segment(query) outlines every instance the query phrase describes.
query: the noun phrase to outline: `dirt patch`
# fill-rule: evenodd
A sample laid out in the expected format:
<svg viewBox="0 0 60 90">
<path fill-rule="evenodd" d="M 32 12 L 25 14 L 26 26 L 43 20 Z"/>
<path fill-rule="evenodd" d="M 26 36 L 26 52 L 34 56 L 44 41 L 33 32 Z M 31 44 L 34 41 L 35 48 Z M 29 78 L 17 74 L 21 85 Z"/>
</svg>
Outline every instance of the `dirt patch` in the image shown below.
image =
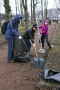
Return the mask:
<svg viewBox="0 0 60 90">
<path fill-rule="evenodd" d="M 7 63 L 7 44 L 6 44 L 0 48 L 0 89 L 3 90 L 38 90 L 38 88 L 37 87 L 40 80 L 39 72 L 43 70 L 42 69 L 38 69 L 34 68 L 34 60 L 33 62 L 34 57 L 36 57 L 33 45 L 30 52 L 31 56 L 31 61 L 28 63 L 16 63 L 18 62 L 14 63 Z M 56 24 L 54 23 L 51 24 L 53 25 L 49 25 L 49 41 L 51 42 L 53 34 L 54 34 L 54 31 L 56 27 Z M 46 52 L 47 53 L 43 54 L 38 53 L 38 56 L 44 58 L 45 62 L 47 60 L 48 52 L 49 52 L 49 48 L 45 42 L 45 48 Z M 39 39 L 37 32 L 36 34 L 36 39 L 35 39 L 37 51 L 40 47 L 40 45 L 38 41 Z"/>
</svg>

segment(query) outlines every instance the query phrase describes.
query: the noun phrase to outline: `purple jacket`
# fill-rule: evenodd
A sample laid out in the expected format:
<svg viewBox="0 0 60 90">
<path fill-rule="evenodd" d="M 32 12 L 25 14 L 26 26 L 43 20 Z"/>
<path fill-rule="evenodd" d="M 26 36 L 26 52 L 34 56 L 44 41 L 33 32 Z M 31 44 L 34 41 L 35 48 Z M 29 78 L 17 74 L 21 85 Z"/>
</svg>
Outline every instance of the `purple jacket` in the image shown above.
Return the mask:
<svg viewBox="0 0 60 90">
<path fill-rule="evenodd" d="M 49 34 L 48 33 L 48 25 L 43 24 L 40 26 L 38 27 L 42 29 L 42 32 L 41 30 L 40 34 L 45 35 Z"/>
</svg>

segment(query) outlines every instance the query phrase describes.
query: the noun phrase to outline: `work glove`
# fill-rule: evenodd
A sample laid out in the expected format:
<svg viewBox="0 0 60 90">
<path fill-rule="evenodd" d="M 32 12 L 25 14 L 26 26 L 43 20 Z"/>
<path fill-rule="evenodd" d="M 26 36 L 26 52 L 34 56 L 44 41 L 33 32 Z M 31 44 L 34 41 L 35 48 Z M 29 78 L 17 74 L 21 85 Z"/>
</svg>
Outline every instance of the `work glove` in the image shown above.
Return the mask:
<svg viewBox="0 0 60 90">
<path fill-rule="evenodd" d="M 35 47 L 35 43 L 33 43 L 34 48 Z"/>
<path fill-rule="evenodd" d="M 22 37 L 20 36 L 17 38 L 22 39 Z"/>
</svg>

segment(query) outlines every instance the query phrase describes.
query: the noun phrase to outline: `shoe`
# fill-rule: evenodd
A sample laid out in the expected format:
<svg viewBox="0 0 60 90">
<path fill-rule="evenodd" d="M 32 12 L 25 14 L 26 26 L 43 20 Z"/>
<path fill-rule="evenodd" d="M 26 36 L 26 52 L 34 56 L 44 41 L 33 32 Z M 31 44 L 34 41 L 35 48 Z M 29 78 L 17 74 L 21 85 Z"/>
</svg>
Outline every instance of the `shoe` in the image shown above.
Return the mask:
<svg viewBox="0 0 60 90">
<path fill-rule="evenodd" d="M 54 49 L 53 48 L 53 45 L 52 44 L 50 50 Z"/>
<path fill-rule="evenodd" d="M 52 48 L 55 46 L 51 45 Z"/>
<path fill-rule="evenodd" d="M 52 47 L 49 49 L 52 50 Z"/>
<path fill-rule="evenodd" d="M 15 63 L 15 61 L 11 60 L 12 61 L 8 61 L 8 63 Z"/>
<path fill-rule="evenodd" d="M 37 51 L 40 53 L 45 53 L 45 50 L 42 48 L 41 48 Z"/>
<path fill-rule="evenodd" d="M 46 52 L 43 48 L 42 51 L 42 53 L 45 53 Z"/>
</svg>

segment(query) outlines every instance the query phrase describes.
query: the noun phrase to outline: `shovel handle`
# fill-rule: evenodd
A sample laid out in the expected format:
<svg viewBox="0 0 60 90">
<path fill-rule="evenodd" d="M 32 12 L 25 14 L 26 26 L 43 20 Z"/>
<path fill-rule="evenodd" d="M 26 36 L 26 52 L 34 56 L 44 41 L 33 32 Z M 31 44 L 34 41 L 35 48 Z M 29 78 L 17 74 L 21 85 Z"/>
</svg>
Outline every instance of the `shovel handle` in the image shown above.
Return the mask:
<svg viewBox="0 0 60 90">
<path fill-rule="evenodd" d="M 36 46 L 33 48 L 35 48 L 35 52 L 38 59 L 37 49 L 36 51 Z"/>
</svg>

